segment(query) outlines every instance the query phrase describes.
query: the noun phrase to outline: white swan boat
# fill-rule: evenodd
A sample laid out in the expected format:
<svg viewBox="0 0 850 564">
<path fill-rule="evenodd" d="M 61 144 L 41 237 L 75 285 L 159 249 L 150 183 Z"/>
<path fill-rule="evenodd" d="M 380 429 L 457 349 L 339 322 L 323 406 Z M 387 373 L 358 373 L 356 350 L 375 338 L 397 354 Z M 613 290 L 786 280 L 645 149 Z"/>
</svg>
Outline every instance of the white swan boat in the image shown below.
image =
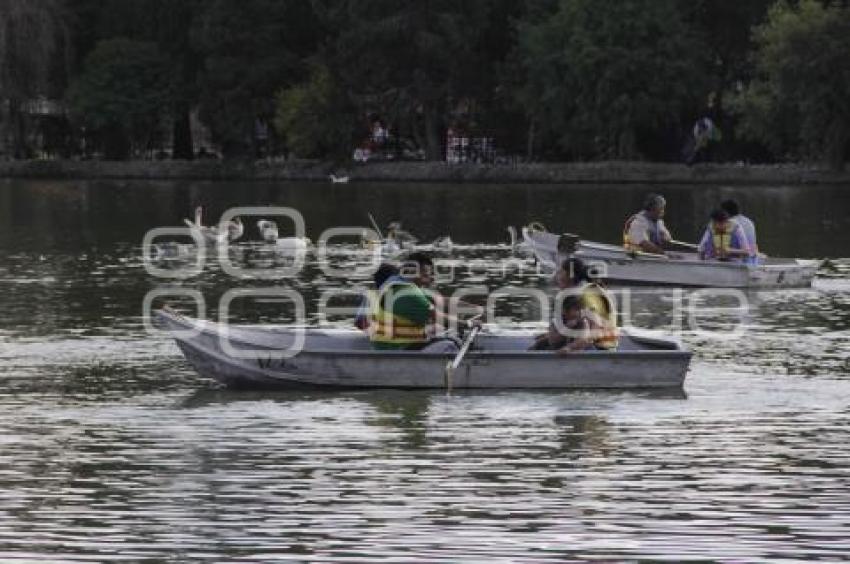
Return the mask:
<svg viewBox="0 0 850 564">
<path fill-rule="evenodd" d="M 594 270 L 598 277 L 611 283 L 731 288 L 773 288 L 806 287 L 811 285 L 819 266 L 819 261 L 798 259 L 766 258 L 757 265 L 711 260 L 701 260 L 696 253 L 682 252 L 670 252 L 665 256 L 639 252 L 633 254 L 620 246 L 581 240 L 578 236 L 570 234 L 561 235 L 523 227 L 522 233 L 524 242 L 533 252 L 538 261 L 551 268 L 571 256 L 579 257 Z"/>
<path fill-rule="evenodd" d="M 456 371 L 450 376 L 446 376 L 446 363 L 455 355 L 409 351 L 381 351 L 372 349 L 365 334 L 357 330 L 284 327 L 227 325 L 185 317 L 169 309 L 157 310 L 158 323 L 170 332 L 187 359 L 200 374 L 231 387 L 252 388 L 437 388 L 472 389 L 515 388 L 531 389 L 610 388 L 682 388 L 692 354 L 679 341 L 638 336 L 623 332 L 618 350 L 581 352 L 565 358 L 550 352 L 528 352 L 534 335 L 527 331 L 506 331 L 480 335 Z"/>
</svg>

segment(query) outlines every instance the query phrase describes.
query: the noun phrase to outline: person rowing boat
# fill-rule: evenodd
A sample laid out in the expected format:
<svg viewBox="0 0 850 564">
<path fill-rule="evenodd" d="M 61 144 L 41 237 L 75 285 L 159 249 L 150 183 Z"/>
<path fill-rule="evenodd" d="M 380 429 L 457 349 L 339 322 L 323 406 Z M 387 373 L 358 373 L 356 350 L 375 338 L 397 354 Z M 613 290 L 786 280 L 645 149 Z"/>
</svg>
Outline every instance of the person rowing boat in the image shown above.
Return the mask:
<svg viewBox="0 0 850 564">
<path fill-rule="evenodd" d="M 658 194 L 649 194 L 645 200 L 643 210 L 629 217 L 624 225 L 623 234 L 623 244 L 626 250 L 633 252 L 643 252 L 661 255 L 665 254 L 664 246 L 672 241 L 672 237 L 663 220 L 666 209 L 666 201 L 664 197 Z"/>
<path fill-rule="evenodd" d="M 386 283 L 401 280 L 398 267 L 390 263 L 382 263 L 378 268 L 373 275 L 374 290 L 369 290 L 367 294 L 363 296 L 361 304 L 355 318 L 354 325 L 359 329 L 368 332 L 370 327 L 372 306 L 377 299 L 378 292 L 383 288 Z"/>
<path fill-rule="evenodd" d="M 426 352 L 457 352 L 460 348 L 456 340 L 442 335 L 444 326 L 458 321 L 445 312 L 442 297 L 430 288 L 434 279 L 434 263 L 426 253 L 416 252 L 407 257 L 399 270 L 400 275 L 387 278 L 378 292 L 373 304 L 369 325 L 370 338 L 373 348 L 380 350 L 416 350 Z M 474 321 L 475 325 L 480 326 L 480 321 Z"/>
</svg>

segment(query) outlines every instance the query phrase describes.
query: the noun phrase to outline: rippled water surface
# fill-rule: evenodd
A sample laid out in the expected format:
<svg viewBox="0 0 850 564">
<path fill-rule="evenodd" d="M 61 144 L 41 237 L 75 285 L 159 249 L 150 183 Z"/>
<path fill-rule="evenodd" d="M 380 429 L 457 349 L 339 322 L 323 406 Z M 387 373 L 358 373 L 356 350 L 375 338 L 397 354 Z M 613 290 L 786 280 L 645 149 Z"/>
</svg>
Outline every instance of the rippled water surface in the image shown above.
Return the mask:
<svg viewBox="0 0 850 564">
<path fill-rule="evenodd" d="M 850 265 L 846 234 L 850 228 L 848 188 L 669 188 L 671 227 L 691 238 L 695 219 L 719 196 L 735 193 L 759 222 L 762 247 L 772 254 L 827 259 L 812 289 L 748 293 L 746 312 L 723 311 L 724 302 L 689 292 L 617 289 L 635 327 L 677 332 L 677 304 L 699 304 L 702 326 L 683 325 L 680 336 L 696 352 L 683 392 L 502 392 L 453 394 L 397 391 L 254 393 L 224 391 L 193 373 L 167 336 L 144 330 L 141 305 L 147 292 L 164 285 L 144 271 L 140 244 L 147 228 L 179 224 L 197 204 L 205 204 L 214 218 L 230 205 L 285 204 L 303 212 L 311 238 L 333 225 L 367 225 L 369 211 L 384 223 L 396 218 L 427 239 L 450 233 L 460 245 L 442 264 L 455 264 L 456 279 L 440 286 L 445 293 L 466 284 L 545 288 L 549 281 L 530 262 L 503 272 L 499 265 L 512 255 L 502 228 L 534 219 L 599 240 L 614 241 L 623 218 L 649 187 L 364 186 L 34 182 L 0 181 L 0 520 L 0 561 L 263 562 L 282 560 L 347 562 L 404 561 L 522 562 L 588 560 L 842 561 L 850 554 Z M 305 295 L 309 320 L 317 324 L 316 305 L 323 291 L 348 288 L 353 280 L 324 273 L 312 257 L 300 275 L 280 283 Z M 235 287 L 262 287 L 265 282 L 232 280 L 213 257 L 200 275 L 167 286 L 200 290 L 212 311 L 223 292 Z M 231 250 L 231 262 L 245 267 L 280 263 L 249 227 L 245 242 Z M 244 302 L 233 315 L 248 322 L 286 319 L 288 311 Z M 497 310 L 502 319 L 533 326 L 534 307 L 520 300 L 507 300 Z M 364 261 L 341 246 L 332 263 L 350 273 Z M 737 322 L 740 333 L 701 331 Z M 168 268 L 191 261 L 192 255 L 159 261 Z M 792 216 L 800 230 L 787 232 Z"/>
</svg>

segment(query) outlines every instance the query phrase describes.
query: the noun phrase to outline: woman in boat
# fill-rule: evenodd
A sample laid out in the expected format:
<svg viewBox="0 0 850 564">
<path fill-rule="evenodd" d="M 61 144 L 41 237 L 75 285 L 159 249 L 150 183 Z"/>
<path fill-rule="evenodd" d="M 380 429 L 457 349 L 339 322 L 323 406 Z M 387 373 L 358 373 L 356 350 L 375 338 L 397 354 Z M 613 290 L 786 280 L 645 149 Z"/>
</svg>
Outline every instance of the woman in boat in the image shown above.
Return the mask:
<svg viewBox="0 0 850 564">
<path fill-rule="evenodd" d="M 738 223 L 731 219 L 725 210 L 718 208 L 713 211 L 710 216 L 710 222 L 706 228 L 699 245 L 699 254 L 701 259 L 710 260 L 733 261 L 751 263 L 754 255 L 742 227 Z"/>
<path fill-rule="evenodd" d="M 572 296 L 577 296 L 581 303 L 582 308 L 593 314 L 594 318 L 598 319 L 597 328 L 593 335 L 593 341 L 596 349 L 613 350 L 617 348 L 618 342 L 618 333 L 616 317 L 616 309 L 613 299 L 607 290 L 590 276 L 589 270 L 581 259 L 574 257 L 570 257 L 562 263 L 555 276 L 555 280 L 560 290 L 555 303 L 566 303 L 566 299 Z M 553 319 L 548 332 L 535 338 L 531 350 L 554 350 L 550 337 L 553 330 L 558 331 L 558 321 Z"/>
</svg>

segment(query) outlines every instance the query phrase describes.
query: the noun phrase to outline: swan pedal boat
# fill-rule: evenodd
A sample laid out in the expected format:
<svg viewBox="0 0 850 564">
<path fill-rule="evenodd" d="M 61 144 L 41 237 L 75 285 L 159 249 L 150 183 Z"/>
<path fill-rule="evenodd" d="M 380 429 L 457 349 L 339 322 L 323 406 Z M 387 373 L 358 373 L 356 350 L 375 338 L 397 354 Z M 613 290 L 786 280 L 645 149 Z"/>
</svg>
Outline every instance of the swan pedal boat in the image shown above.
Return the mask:
<svg viewBox="0 0 850 564">
<path fill-rule="evenodd" d="M 524 242 L 533 252 L 539 262 L 552 269 L 570 256 L 580 258 L 587 264 L 596 266 L 601 278 L 609 283 L 729 288 L 790 288 L 811 286 L 820 261 L 769 257 L 756 265 L 714 260 L 703 260 L 694 252 L 669 252 L 667 256 L 663 256 L 640 252 L 632 253 L 620 246 L 581 240 L 577 235 L 569 234 L 560 235 L 523 227 L 522 233 Z"/>
<path fill-rule="evenodd" d="M 448 353 L 374 350 L 365 334 L 359 330 L 273 326 L 251 326 L 229 325 L 190 318 L 164 307 L 156 312 L 159 325 L 170 332 L 186 358 L 198 373 L 233 388 L 298 388 L 499 389 L 624 389 L 649 388 L 682 389 L 692 354 L 677 340 L 640 336 L 623 331 L 617 351 L 588 351 L 561 357 L 546 351 L 528 351 L 535 334 L 529 331 L 506 330 L 480 334 L 456 371 L 449 377 L 445 365 L 456 355 Z M 302 338 L 298 354 L 290 355 L 285 352 Z"/>
</svg>

